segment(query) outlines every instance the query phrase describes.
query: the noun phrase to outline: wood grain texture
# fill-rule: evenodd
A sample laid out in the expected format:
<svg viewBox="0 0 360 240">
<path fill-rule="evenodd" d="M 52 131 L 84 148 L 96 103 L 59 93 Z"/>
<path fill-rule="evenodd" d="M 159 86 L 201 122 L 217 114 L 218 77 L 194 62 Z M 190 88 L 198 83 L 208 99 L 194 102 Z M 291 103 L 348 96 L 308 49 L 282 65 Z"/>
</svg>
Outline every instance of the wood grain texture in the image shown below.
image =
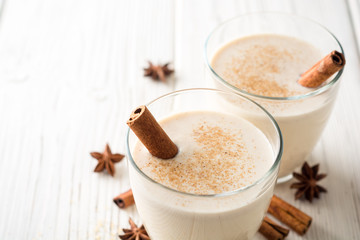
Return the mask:
<svg viewBox="0 0 360 240">
<path fill-rule="evenodd" d="M 276 186 L 277 194 L 313 217 L 313 223 L 308 233 L 301 237 L 292 232 L 287 239 L 357 239 L 360 234 L 360 161 L 360 111 L 357 106 L 360 101 L 360 62 L 356 38 L 359 24 L 351 21 L 359 18 L 359 11 L 353 11 L 350 18 L 348 4 L 357 5 L 356 0 L 335 0 L 330 4 L 325 0 L 280 0 L 268 1 L 232 0 L 226 1 L 136 0 L 132 1 L 68 0 L 12 0 L 3 2 L 0 20 L 0 239 L 116 239 L 122 228 L 128 226 L 128 216 L 132 216 L 137 224 L 141 222 L 135 207 L 120 211 L 112 201 L 113 197 L 129 188 L 126 160 L 116 164 L 116 174 L 113 179 L 109 175 L 92 173 L 97 162 L 89 156 L 90 151 L 102 151 L 107 141 L 114 152 L 125 152 L 126 119 L 133 108 L 171 91 L 184 88 L 209 86 L 203 56 L 204 41 L 211 29 L 224 20 L 242 13 L 268 10 L 294 13 L 314 19 L 329 28 L 338 38 L 345 50 L 347 61 L 336 106 L 321 139 L 310 158 L 312 163 L 321 163 L 321 171 L 330 175 L 321 183 L 330 191 L 312 204 L 293 200 L 293 191 L 288 189 L 291 182 Z M 175 66 L 176 72 L 165 85 L 143 77 L 142 69 L 148 60 L 161 63 L 170 62 Z M 255 239 L 265 239 L 258 234 Z"/>
</svg>

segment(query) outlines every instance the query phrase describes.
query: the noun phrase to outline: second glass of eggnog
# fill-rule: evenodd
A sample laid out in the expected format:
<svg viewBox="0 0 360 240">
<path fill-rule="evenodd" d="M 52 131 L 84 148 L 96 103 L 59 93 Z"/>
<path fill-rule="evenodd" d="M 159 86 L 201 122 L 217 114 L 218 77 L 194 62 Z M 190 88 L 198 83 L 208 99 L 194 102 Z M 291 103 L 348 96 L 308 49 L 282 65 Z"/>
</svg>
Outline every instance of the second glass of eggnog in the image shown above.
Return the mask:
<svg viewBox="0 0 360 240">
<path fill-rule="evenodd" d="M 252 239 L 259 227 L 269 205 L 277 177 L 282 150 L 282 140 L 280 131 L 274 119 L 262 107 L 250 100 L 234 93 L 211 89 L 193 89 L 174 92 L 152 101 L 147 107 L 158 121 L 162 127 L 176 145 L 179 151 L 174 158 L 165 160 L 153 157 L 132 132 L 128 130 L 127 141 L 127 151 L 129 162 L 130 182 L 138 211 L 151 238 L 157 240 L 217 240 Z M 240 117 L 227 109 L 222 108 L 224 99 L 235 102 L 245 110 L 250 108 L 263 117 L 261 124 L 252 123 L 253 119 Z"/>
<path fill-rule="evenodd" d="M 279 124 L 284 140 L 284 151 L 279 173 L 279 183 L 291 179 L 293 171 L 307 160 L 322 132 L 330 115 L 336 97 L 342 70 L 335 74 L 318 88 L 307 88 L 300 85 L 297 81 L 302 74 L 322 58 L 334 50 L 343 53 L 342 47 L 333 34 L 320 25 L 310 20 L 290 14 L 272 13 L 254 13 L 240 16 L 226 22 L 217 27 L 209 36 L 205 45 L 205 57 L 210 74 L 217 88 L 234 92 L 245 95 L 258 103 L 271 113 Z M 253 118 L 255 122 L 261 121 L 261 116 L 251 111 L 242 111 L 238 113 L 249 118 Z M 227 102 L 223 106 L 232 108 L 233 103 Z"/>
</svg>

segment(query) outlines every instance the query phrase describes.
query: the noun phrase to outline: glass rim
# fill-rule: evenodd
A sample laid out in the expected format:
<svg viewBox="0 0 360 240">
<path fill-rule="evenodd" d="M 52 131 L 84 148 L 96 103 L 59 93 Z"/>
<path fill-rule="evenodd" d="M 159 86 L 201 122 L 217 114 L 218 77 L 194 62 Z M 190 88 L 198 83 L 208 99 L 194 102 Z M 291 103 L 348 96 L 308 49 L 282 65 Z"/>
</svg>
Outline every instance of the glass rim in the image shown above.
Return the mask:
<svg viewBox="0 0 360 240">
<path fill-rule="evenodd" d="M 171 92 L 161 96 L 153 100 L 146 104 L 146 106 L 150 106 L 155 103 L 159 100 L 170 97 L 178 95 L 185 93 L 194 92 L 211 92 L 215 93 L 226 94 L 236 96 L 245 99 L 245 100 L 254 104 L 258 107 L 267 115 L 276 131 L 279 142 L 279 148 L 277 149 L 275 161 L 272 164 L 272 165 L 265 174 L 264 174 L 257 180 L 251 184 L 245 186 L 234 190 L 216 194 L 198 194 L 185 192 L 174 189 L 164 185 L 161 183 L 154 180 L 148 176 L 138 167 L 133 158 L 131 153 L 129 141 L 130 133 L 130 128 L 128 127 L 125 141 L 126 145 L 126 149 L 128 160 L 138 173 L 144 177 L 144 178 L 162 188 L 182 195 L 194 197 L 212 198 L 221 197 L 231 196 L 247 190 L 261 183 L 270 177 L 274 171 L 278 168 L 281 158 L 283 151 L 283 143 L 282 134 L 278 125 L 273 116 L 260 105 L 254 101 L 245 96 L 232 92 L 208 88 L 191 88 L 187 89 L 184 89 Z"/>
<path fill-rule="evenodd" d="M 206 64 L 211 73 L 215 76 L 216 80 L 220 82 L 234 91 L 246 95 L 260 99 L 273 100 L 283 101 L 286 100 L 298 100 L 307 98 L 318 95 L 327 90 L 337 82 L 340 78 L 343 72 L 344 67 L 339 71 L 338 71 L 333 79 L 325 85 L 312 91 L 305 94 L 298 95 L 286 97 L 277 97 L 265 96 L 252 93 L 246 91 L 236 87 L 226 81 L 221 77 L 217 73 L 212 67 L 210 63 L 209 57 L 207 53 L 208 45 L 209 41 L 216 31 L 217 31 L 226 25 L 243 17 L 254 15 L 259 15 L 257 16 L 265 15 L 280 16 L 298 19 L 312 24 L 317 26 L 324 30 L 329 36 L 333 38 L 338 45 L 342 53 L 345 57 L 345 54 L 342 45 L 336 37 L 331 31 L 321 24 L 309 18 L 304 17 L 294 14 L 281 12 L 263 11 L 255 12 L 243 14 L 237 16 L 229 19 L 221 23 L 212 30 L 206 39 L 204 47 L 204 55 Z"/>
</svg>

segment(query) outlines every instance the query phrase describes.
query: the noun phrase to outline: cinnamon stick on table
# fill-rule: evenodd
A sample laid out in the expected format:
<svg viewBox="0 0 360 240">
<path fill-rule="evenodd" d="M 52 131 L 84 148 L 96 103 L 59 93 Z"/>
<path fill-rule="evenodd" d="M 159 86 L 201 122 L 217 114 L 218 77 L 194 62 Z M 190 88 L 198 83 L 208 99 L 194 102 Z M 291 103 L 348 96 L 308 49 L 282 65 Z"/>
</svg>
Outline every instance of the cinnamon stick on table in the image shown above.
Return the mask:
<svg viewBox="0 0 360 240">
<path fill-rule="evenodd" d="M 287 225 L 299 234 L 304 235 L 309 228 L 311 224 L 312 220 L 312 218 L 300 210 L 289 204 L 275 195 L 272 198 L 268 211 L 269 213 L 282 222 Z"/>
<path fill-rule="evenodd" d="M 125 208 L 134 204 L 135 203 L 132 191 L 130 188 L 129 190 L 117 196 L 113 199 L 114 203 L 120 208 Z"/>
<path fill-rule="evenodd" d="M 274 222 L 269 218 L 266 216 L 265 216 L 261 225 L 259 229 L 259 232 L 265 237 L 269 240 L 281 240 L 285 239 L 288 234 L 289 234 L 289 230 L 279 225 Z"/>
<path fill-rule="evenodd" d="M 140 106 L 133 111 L 127 123 L 127 124 L 152 155 L 162 159 L 166 159 L 173 158 L 177 154 L 178 150 L 177 146 L 176 146 L 161 127 L 149 110 L 148 110 L 146 106 Z"/>
<path fill-rule="evenodd" d="M 314 65 L 314 66 L 304 73 L 303 73 L 298 81 L 298 83 L 305 87 L 311 88 L 315 88 L 319 86 L 335 73 L 343 68 L 346 62 L 345 59 L 344 55 L 341 53 L 336 51 L 332 51 L 331 53 L 326 56 Z"/>
</svg>

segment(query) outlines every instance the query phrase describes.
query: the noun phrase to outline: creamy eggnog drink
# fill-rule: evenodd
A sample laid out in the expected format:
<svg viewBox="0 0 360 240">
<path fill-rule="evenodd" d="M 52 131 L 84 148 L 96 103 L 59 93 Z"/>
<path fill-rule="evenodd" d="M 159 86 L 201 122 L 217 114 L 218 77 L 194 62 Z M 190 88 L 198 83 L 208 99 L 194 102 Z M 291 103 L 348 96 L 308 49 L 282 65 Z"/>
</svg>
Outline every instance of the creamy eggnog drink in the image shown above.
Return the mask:
<svg viewBox="0 0 360 240">
<path fill-rule="evenodd" d="M 276 178 L 281 148 L 278 144 L 280 135 L 276 135 L 276 127 L 269 131 L 263 131 L 247 120 L 236 115 L 222 111 L 211 111 L 212 103 L 206 103 L 210 105 L 202 110 L 194 106 L 187 108 L 188 111 L 178 111 L 163 118 L 158 122 L 178 148 L 178 152 L 176 156 L 170 159 L 162 159 L 152 156 L 141 142 L 134 137 L 134 143 L 129 146 L 130 156 L 130 181 L 136 204 L 139 213 L 151 238 L 157 240 L 213 240 L 251 239 L 259 228 L 272 196 Z M 198 93 L 190 91 L 190 94 L 197 96 L 205 102 L 203 95 L 212 95 L 216 98 L 220 94 L 232 98 L 242 98 L 234 94 L 207 90 Z M 241 99 L 249 104 L 257 106 L 246 99 Z M 178 104 L 184 102 L 179 98 Z M 186 90 L 183 97 L 189 94 Z"/>
<path fill-rule="evenodd" d="M 302 73 L 308 69 L 322 57 L 320 51 L 308 43 L 294 38 L 278 35 L 256 35 L 238 39 L 231 42 L 222 47 L 214 56 L 211 65 L 218 75 L 227 81 L 232 85 L 238 88 L 254 94 L 271 97 L 288 97 L 305 94 L 312 91 L 312 89 L 303 87 L 296 81 Z M 310 101 L 306 103 L 293 102 L 293 106 L 266 102 L 260 102 L 267 110 L 271 112 L 276 119 L 282 132 L 284 140 L 284 147 L 283 160 L 280 167 L 279 177 L 283 177 L 289 174 L 297 167 L 303 163 L 311 152 L 320 135 L 325 125 L 327 117 L 331 110 L 333 104 L 320 105 Z"/>
<path fill-rule="evenodd" d="M 308 34 L 306 30 L 300 23 L 296 22 L 297 18 L 293 16 L 267 14 L 258 16 L 254 15 L 240 17 L 226 23 L 215 30 L 209 38 L 207 43 L 208 49 L 207 54 L 209 67 L 217 88 L 234 91 L 248 96 L 260 104 L 273 115 L 280 127 L 284 141 L 284 151 L 280 168 L 279 178 L 288 179 L 295 168 L 300 166 L 309 156 L 324 128 L 332 109 L 336 94 L 337 88 L 331 86 L 335 85 L 337 79 L 331 78 L 316 89 L 304 87 L 297 82 L 300 76 L 331 51 L 340 45 L 337 43 L 328 48 L 329 41 L 310 42 L 300 36 Z M 237 38 L 231 37 L 225 41 L 227 28 L 231 28 L 235 32 L 233 24 L 239 29 L 248 27 L 243 25 L 244 21 L 255 29 L 253 34 L 247 35 L 242 32 Z M 238 114 L 252 118 L 256 122 L 261 122 L 261 118 L 249 111 L 240 110 Z M 316 34 L 326 40 L 321 31 L 315 31 L 309 27 L 313 38 L 317 38 Z M 232 103 L 228 102 L 223 106 L 231 108 Z M 259 21 L 253 25 L 249 24 L 255 20 Z M 211 52 L 208 45 L 212 45 Z M 256 30 L 259 25 L 261 30 Z M 331 37 L 331 33 L 325 32 Z"/>
<path fill-rule="evenodd" d="M 218 75 L 224 79 L 230 84 L 238 88 L 253 94 L 270 97 L 287 97 L 305 94 L 313 90 L 302 86 L 296 82 L 300 75 L 314 65 L 322 56 L 320 51 L 310 44 L 298 39 L 281 35 L 276 35 L 264 34 L 262 35 L 254 35 L 237 39 L 221 47 L 213 57 L 211 65 Z"/>
<path fill-rule="evenodd" d="M 180 152 L 173 158 L 169 160 L 165 160 L 152 156 L 139 140 L 133 151 L 133 157 L 138 167 L 148 176 L 155 181 L 178 191 L 202 195 L 215 194 L 234 191 L 253 183 L 266 173 L 272 165 L 274 160 L 272 149 L 270 144 L 263 133 L 253 125 L 244 119 L 235 116 L 222 114 L 208 111 L 200 111 L 196 112 L 187 112 L 174 115 L 159 122 L 165 131 L 180 148 Z"/>
</svg>

